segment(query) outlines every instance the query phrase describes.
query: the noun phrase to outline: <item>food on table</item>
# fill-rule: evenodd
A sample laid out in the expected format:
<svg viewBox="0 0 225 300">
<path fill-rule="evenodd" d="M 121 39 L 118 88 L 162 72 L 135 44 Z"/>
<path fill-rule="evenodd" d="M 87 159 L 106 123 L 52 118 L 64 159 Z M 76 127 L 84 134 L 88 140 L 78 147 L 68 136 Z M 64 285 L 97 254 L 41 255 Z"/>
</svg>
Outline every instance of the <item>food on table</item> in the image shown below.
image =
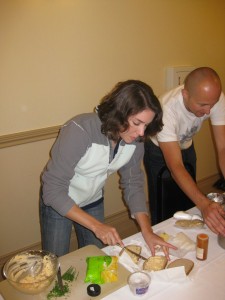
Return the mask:
<svg viewBox="0 0 225 300">
<path fill-rule="evenodd" d="M 178 220 L 175 222 L 175 226 L 181 228 L 187 229 L 194 228 L 202 228 L 204 226 L 204 222 L 201 220 L 196 219 L 194 220 Z"/>
<path fill-rule="evenodd" d="M 194 220 L 198 219 L 199 220 L 203 220 L 203 219 L 200 215 L 196 214 L 192 215 L 184 211 L 177 211 L 179 212 L 174 213 L 173 217 L 177 220 Z"/>
<path fill-rule="evenodd" d="M 177 259 L 168 264 L 167 268 L 172 268 L 177 267 L 184 266 L 186 275 L 188 275 L 190 273 L 194 266 L 194 262 L 192 260 L 184 258 L 179 258 L 181 259 Z"/>
<path fill-rule="evenodd" d="M 63 288 L 61 288 L 57 280 L 55 281 L 55 285 L 52 290 L 48 293 L 47 298 L 47 300 L 54 299 L 58 298 L 56 297 L 61 297 L 66 296 L 69 292 L 70 294 L 70 283 L 77 279 L 79 272 L 77 272 L 75 268 L 72 266 L 70 266 L 67 270 L 62 276 L 63 282 Z"/>
<path fill-rule="evenodd" d="M 143 264 L 143 270 L 150 271 L 158 271 L 164 269 L 165 269 L 166 266 L 168 261 L 167 262 L 167 258 L 164 256 L 159 255 L 157 256 L 152 256 L 147 259 Z"/>
<path fill-rule="evenodd" d="M 169 240 L 170 236 L 170 235 L 165 232 L 163 232 L 158 235 L 166 242 Z"/>
<path fill-rule="evenodd" d="M 174 213 L 173 217 L 178 220 L 191 220 L 192 218 L 192 216 L 186 212 L 184 211 L 179 211 L 175 213 Z"/>
<path fill-rule="evenodd" d="M 136 245 L 130 244 L 132 245 L 128 245 L 120 251 L 119 256 L 121 256 L 124 251 L 129 255 L 134 263 L 137 264 L 139 260 L 139 257 L 133 253 L 129 252 L 131 251 L 126 250 L 126 248 L 129 249 L 134 252 L 138 254 L 139 256 L 141 253 L 142 247 L 138 245 Z"/>
<path fill-rule="evenodd" d="M 37 294 L 41 292 L 47 288 L 52 283 L 55 278 L 58 268 L 59 264 L 58 259 L 55 255 L 49 252 L 40 250 L 31 250 L 23 252 L 17 254 L 13 257 L 6 263 L 4 267 L 3 272 L 5 276 L 8 280 L 10 284 L 20 291 L 24 293 L 31 294 Z"/>
<path fill-rule="evenodd" d="M 101 284 L 110 282 L 114 282 L 118 280 L 118 257 L 114 256 L 93 256 L 91 257 L 87 257 L 86 261 L 87 265 L 86 275 L 85 280 L 86 284 L 88 282 L 92 283 Z"/>
</svg>

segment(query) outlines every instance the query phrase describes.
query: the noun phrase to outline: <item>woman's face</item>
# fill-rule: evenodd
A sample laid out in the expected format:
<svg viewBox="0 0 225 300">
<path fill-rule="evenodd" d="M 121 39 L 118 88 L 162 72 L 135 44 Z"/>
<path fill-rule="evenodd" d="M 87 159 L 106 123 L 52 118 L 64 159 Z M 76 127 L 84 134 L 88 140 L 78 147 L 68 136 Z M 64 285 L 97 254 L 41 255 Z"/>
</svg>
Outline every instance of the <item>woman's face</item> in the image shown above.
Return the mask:
<svg viewBox="0 0 225 300">
<path fill-rule="evenodd" d="M 146 127 L 151 123 L 155 116 L 155 114 L 152 110 L 148 109 L 145 110 L 135 115 L 130 116 L 128 119 L 129 126 L 127 130 L 123 132 L 120 132 L 120 136 L 126 143 L 130 143 L 137 139 L 138 137 L 142 137 L 144 134 Z"/>
</svg>

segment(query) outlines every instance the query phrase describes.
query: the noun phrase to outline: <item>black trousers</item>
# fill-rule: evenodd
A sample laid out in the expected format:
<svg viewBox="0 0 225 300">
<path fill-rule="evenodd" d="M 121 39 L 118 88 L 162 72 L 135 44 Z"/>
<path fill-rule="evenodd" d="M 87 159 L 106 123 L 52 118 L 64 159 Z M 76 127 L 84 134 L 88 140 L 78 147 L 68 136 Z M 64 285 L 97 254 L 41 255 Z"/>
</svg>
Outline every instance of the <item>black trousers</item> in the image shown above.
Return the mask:
<svg viewBox="0 0 225 300">
<path fill-rule="evenodd" d="M 166 165 L 161 149 L 157 146 L 151 141 L 145 142 L 144 165 L 147 177 L 150 210 L 151 214 L 151 220 L 152 226 L 168 218 L 173 216 L 176 211 L 189 209 L 195 205 L 182 191 L 175 182 L 172 177 Z M 192 145 L 187 149 L 181 151 L 184 165 L 187 170 L 194 180 L 196 181 L 196 155 L 193 142 Z"/>
</svg>

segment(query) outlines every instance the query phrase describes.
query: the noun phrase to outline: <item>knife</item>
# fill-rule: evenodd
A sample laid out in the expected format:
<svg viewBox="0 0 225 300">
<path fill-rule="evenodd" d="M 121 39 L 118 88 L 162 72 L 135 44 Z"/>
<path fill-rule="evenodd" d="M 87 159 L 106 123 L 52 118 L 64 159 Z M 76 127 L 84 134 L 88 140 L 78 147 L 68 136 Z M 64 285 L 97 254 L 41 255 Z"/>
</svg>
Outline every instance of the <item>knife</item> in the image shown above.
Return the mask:
<svg viewBox="0 0 225 300">
<path fill-rule="evenodd" d="M 62 279 L 61 270 L 60 266 L 59 266 L 57 274 L 58 284 L 61 291 L 63 291 L 63 283 Z"/>
<path fill-rule="evenodd" d="M 126 250 L 131 253 L 144 260 L 147 260 L 147 258 L 143 256 L 142 255 L 135 252 L 136 251 L 131 250 L 125 246 L 121 249 L 123 249 Z"/>
</svg>

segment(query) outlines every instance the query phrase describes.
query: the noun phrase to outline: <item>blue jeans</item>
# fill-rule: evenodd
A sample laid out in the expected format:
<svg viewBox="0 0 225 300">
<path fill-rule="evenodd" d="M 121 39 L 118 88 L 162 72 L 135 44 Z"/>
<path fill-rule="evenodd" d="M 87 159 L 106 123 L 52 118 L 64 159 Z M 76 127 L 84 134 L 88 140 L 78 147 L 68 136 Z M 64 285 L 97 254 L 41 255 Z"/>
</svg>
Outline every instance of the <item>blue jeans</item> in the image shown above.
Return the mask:
<svg viewBox="0 0 225 300">
<path fill-rule="evenodd" d="M 51 207 L 44 204 L 42 199 L 40 199 L 40 219 L 42 239 L 42 248 L 55 254 L 58 256 L 61 256 L 69 253 L 70 242 L 72 227 L 74 225 L 77 237 L 78 243 L 79 248 L 89 245 L 95 245 L 99 248 L 102 248 L 104 245 L 94 234 L 93 232 L 77 223 L 67 218 L 62 216 L 58 213 Z M 91 215 L 98 220 L 103 223 L 104 221 L 104 202 L 102 201 L 95 206 L 91 207 L 83 208 L 84 211 Z"/>
</svg>

